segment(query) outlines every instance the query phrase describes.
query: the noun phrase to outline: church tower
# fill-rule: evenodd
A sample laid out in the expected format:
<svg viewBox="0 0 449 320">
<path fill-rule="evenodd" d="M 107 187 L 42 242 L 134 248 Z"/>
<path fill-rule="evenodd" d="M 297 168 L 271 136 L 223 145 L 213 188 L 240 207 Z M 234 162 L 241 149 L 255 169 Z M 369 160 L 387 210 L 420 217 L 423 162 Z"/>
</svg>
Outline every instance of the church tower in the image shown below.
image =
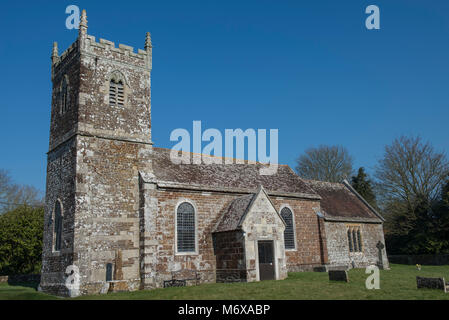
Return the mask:
<svg viewBox="0 0 449 320">
<path fill-rule="evenodd" d="M 78 39 L 60 56 L 55 42 L 51 57 L 52 98 L 49 149 L 48 153 L 41 289 L 46 292 L 61 295 L 73 295 L 100 292 L 106 285 L 125 290 L 138 289 L 140 285 L 139 230 L 139 171 L 151 172 L 151 115 L 150 76 L 152 64 L 152 47 L 150 33 L 146 35 L 144 50 L 135 51 L 132 47 L 120 44 L 116 47 L 113 42 L 87 35 L 87 16 L 83 9 L 80 21 Z M 76 284 L 79 274 L 79 290 Z M 73 286 L 65 285 L 73 282 Z"/>
</svg>

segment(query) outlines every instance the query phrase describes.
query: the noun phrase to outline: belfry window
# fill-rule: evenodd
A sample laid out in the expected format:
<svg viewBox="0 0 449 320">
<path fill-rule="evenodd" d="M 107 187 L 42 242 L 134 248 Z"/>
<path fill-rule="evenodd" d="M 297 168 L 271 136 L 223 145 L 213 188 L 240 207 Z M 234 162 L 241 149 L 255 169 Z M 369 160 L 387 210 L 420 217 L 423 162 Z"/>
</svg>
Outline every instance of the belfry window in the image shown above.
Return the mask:
<svg viewBox="0 0 449 320">
<path fill-rule="evenodd" d="M 284 232 L 284 241 L 285 249 L 295 249 L 295 238 L 294 233 L 293 216 L 292 212 L 288 207 L 284 207 L 281 211 L 281 216 L 285 222 L 286 226 Z"/>
<path fill-rule="evenodd" d="M 183 202 L 178 206 L 176 214 L 176 225 L 177 237 L 176 235 L 177 243 L 177 252 L 181 253 L 186 252 L 195 252 L 196 250 L 195 222 L 195 210 L 192 204 L 187 202 Z"/>
<path fill-rule="evenodd" d="M 123 82 L 124 81 L 120 80 L 111 79 L 110 81 L 109 92 L 109 102 L 110 106 L 120 106 L 120 107 L 124 105 L 124 87 Z"/>
<path fill-rule="evenodd" d="M 61 250 L 62 238 L 63 218 L 62 209 L 60 201 L 59 200 L 55 202 L 54 215 L 54 227 L 53 231 L 54 237 L 54 251 L 59 251 Z"/>
</svg>

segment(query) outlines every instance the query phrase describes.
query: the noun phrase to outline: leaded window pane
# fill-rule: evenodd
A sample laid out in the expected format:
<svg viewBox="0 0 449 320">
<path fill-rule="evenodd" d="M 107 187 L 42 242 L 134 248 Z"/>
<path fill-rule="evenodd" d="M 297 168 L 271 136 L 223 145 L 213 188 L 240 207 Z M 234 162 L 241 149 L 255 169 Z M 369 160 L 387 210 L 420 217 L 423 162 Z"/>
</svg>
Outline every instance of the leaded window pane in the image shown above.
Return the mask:
<svg viewBox="0 0 449 320">
<path fill-rule="evenodd" d="M 352 237 L 354 249 L 354 252 L 358 252 L 360 251 L 358 247 L 357 238 L 356 230 L 354 228 L 352 231 Z"/>
<path fill-rule="evenodd" d="M 349 248 L 350 252 L 353 252 L 354 250 L 353 248 L 352 233 L 350 229 L 349 228 L 347 232 L 348 240 Z"/>
<path fill-rule="evenodd" d="M 285 249 L 294 249 L 295 247 L 294 230 L 292 213 L 290 209 L 286 207 L 284 207 L 281 211 L 281 217 L 282 217 L 286 224 L 285 230 L 284 233 L 284 241 Z"/>
<path fill-rule="evenodd" d="M 357 239 L 359 251 L 360 251 L 361 253 L 362 249 L 361 234 L 360 229 L 358 229 L 357 232 Z"/>
<path fill-rule="evenodd" d="M 177 213 L 177 252 L 194 252 L 196 248 L 195 247 L 195 215 L 194 208 L 189 202 L 184 202 L 178 206 Z"/>
</svg>

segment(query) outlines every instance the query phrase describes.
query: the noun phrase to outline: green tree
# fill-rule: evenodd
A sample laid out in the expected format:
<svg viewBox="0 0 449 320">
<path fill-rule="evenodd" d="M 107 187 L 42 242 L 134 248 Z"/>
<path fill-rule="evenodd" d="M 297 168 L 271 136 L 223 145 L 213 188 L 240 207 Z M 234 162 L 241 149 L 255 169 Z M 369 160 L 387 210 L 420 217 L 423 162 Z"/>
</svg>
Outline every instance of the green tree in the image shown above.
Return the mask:
<svg viewBox="0 0 449 320">
<path fill-rule="evenodd" d="M 444 198 L 440 194 L 449 172 L 449 163 L 444 153 L 436 151 L 429 142 L 423 142 L 420 137 L 407 137 L 403 136 L 394 140 L 392 144 L 385 147 L 385 152 L 376 169 L 378 200 L 380 198 L 385 219 L 385 236 L 387 244 L 387 250 L 391 253 L 413 254 L 440 253 L 444 251 L 447 246 L 447 229 L 443 230 L 441 226 L 444 222 L 446 215 L 442 203 Z M 446 234 L 446 239 L 442 234 Z"/>
<path fill-rule="evenodd" d="M 372 183 L 365 171 L 363 167 L 360 167 L 357 176 L 353 176 L 352 179 L 352 186 L 369 204 L 375 208 L 377 208 L 376 197 L 372 187 Z"/>
<path fill-rule="evenodd" d="M 22 274 L 39 273 L 41 266 L 42 242 L 43 234 L 44 212 L 43 208 L 34 208 L 25 205 L 19 207 L 0 216 L 0 275 Z"/>
</svg>

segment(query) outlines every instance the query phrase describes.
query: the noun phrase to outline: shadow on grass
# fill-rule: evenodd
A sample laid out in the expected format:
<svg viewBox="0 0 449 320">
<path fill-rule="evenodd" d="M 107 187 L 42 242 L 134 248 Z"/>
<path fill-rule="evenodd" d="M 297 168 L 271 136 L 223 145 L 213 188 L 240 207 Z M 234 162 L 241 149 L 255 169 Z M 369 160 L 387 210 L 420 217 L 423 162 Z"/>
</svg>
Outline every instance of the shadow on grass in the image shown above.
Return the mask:
<svg viewBox="0 0 449 320">
<path fill-rule="evenodd" d="M 32 288 L 36 290 L 37 291 L 39 284 L 39 282 L 19 282 L 8 280 L 8 285 L 12 286 L 16 286 Z"/>
</svg>

